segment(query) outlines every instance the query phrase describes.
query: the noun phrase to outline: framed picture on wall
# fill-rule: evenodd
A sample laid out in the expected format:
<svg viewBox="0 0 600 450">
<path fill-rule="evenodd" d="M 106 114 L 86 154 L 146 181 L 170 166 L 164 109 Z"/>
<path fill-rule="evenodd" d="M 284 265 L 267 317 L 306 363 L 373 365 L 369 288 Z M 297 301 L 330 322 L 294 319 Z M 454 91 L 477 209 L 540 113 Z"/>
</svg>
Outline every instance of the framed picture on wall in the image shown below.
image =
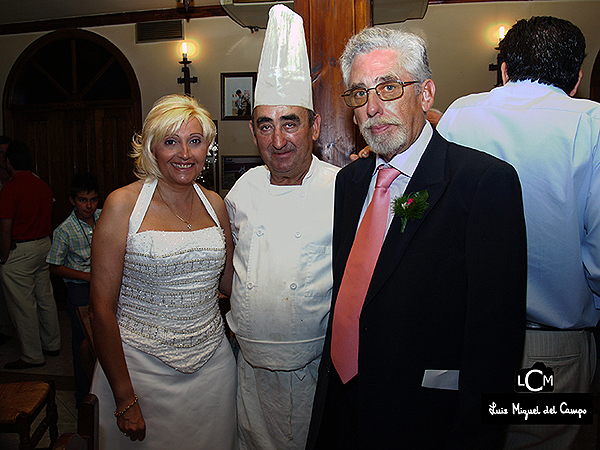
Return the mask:
<svg viewBox="0 0 600 450">
<path fill-rule="evenodd" d="M 250 120 L 254 102 L 254 92 L 257 74 L 256 72 L 242 72 L 238 73 L 221 73 L 221 120 Z"/>
<path fill-rule="evenodd" d="M 248 170 L 254 167 L 259 166 L 264 164 L 260 156 L 256 155 L 257 156 L 222 156 L 221 164 L 222 170 L 222 190 L 227 190 L 231 189 L 239 177 L 240 177 Z"/>
</svg>

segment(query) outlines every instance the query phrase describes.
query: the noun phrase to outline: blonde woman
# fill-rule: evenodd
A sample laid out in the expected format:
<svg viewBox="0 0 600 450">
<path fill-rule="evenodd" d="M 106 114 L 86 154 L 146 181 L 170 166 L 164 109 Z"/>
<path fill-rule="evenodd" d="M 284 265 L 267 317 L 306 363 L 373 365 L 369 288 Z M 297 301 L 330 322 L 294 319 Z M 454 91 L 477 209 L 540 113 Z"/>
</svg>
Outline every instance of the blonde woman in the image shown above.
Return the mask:
<svg viewBox="0 0 600 450">
<path fill-rule="evenodd" d="M 224 337 L 223 323 L 218 306 L 217 288 L 229 286 L 231 276 L 232 241 L 227 213 L 223 201 L 218 195 L 199 186 L 195 181 L 201 173 L 209 145 L 214 141 L 216 130 L 210 114 L 190 96 L 170 95 L 158 100 L 146 118 L 141 134 L 134 136 L 133 145 L 136 174 L 140 180 L 115 191 L 107 199 L 93 237 L 90 314 L 98 360 L 91 389 L 99 398 L 101 449 L 195 449 L 237 449 L 235 405 L 235 363 L 229 342 Z"/>
</svg>

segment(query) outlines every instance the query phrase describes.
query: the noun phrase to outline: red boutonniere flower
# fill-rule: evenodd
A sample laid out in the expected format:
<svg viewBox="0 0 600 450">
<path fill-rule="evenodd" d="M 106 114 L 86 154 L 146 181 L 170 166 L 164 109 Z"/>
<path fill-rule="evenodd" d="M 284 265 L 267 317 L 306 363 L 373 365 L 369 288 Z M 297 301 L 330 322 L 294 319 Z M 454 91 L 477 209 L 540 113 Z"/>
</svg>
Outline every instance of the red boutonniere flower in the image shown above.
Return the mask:
<svg viewBox="0 0 600 450">
<path fill-rule="evenodd" d="M 395 215 L 401 217 L 402 223 L 401 231 L 403 233 L 409 220 L 414 220 L 422 218 L 424 213 L 429 206 L 427 200 L 429 195 L 427 190 L 423 190 L 421 191 L 415 192 L 398 197 L 393 201 L 393 210 Z"/>
</svg>

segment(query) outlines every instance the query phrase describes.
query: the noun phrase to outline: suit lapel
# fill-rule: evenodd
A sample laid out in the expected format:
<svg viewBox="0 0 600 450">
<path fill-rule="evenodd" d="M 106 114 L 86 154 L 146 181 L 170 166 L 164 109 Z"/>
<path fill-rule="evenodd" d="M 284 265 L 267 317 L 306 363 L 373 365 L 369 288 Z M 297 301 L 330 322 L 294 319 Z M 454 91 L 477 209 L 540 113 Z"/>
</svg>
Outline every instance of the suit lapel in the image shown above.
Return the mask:
<svg viewBox="0 0 600 450">
<path fill-rule="evenodd" d="M 365 305 L 372 300 L 399 264 L 406 249 L 421 225 L 427 218 L 445 191 L 448 182 L 445 178 L 445 169 L 448 143 L 435 131 L 406 189 L 406 194 L 427 189 L 429 196 L 428 200 L 429 206 L 421 219 L 409 221 L 404 232 L 401 232 L 401 218 L 394 217 L 387 234 L 377 263 L 365 301 Z"/>
</svg>

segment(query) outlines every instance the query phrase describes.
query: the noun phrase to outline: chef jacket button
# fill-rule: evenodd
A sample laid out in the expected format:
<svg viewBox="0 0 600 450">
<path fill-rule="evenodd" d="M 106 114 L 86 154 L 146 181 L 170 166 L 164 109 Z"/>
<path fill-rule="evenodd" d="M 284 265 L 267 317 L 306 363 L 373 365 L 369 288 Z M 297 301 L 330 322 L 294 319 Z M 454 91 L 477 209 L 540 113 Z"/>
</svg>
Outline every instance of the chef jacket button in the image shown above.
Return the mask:
<svg viewBox="0 0 600 450">
<path fill-rule="evenodd" d="M 290 286 L 291 289 L 294 290 L 297 288 L 297 284 L 295 283 L 291 283 Z"/>
<path fill-rule="evenodd" d="M 305 195 L 306 195 L 304 191 L 300 191 L 299 194 L 300 197 L 305 197 Z"/>
<path fill-rule="evenodd" d="M 300 238 L 302 236 L 301 232 L 297 232 L 293 235 L 297 238 Z"/>
<path fill-rule="evenodd" d="M 250 289 L 252 289 L 254 286 L 252 282 L 248 282 L 247 284 L 247 288 Z"/>
<path fill-rule="evenodd" d="M 264 234 L 263 230 L 260 230 L 260 229 L 256 231 L 256 235 L 258 236 L 262 236 Z"/>
</svg>

